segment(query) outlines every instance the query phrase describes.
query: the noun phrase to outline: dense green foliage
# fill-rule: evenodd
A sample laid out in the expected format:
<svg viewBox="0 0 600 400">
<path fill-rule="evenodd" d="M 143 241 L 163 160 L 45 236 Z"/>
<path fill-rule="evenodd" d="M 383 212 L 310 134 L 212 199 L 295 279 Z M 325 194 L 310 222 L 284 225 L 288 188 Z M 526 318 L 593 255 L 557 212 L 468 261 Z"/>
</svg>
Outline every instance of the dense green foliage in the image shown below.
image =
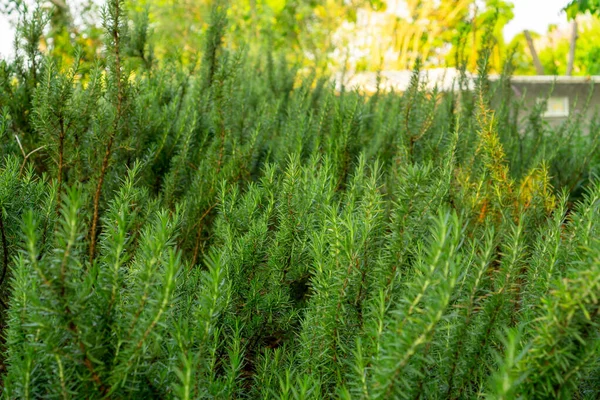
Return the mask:
<svg viewBox="0 0 600 400">
<path fill-rule="evenodd" d="M 224 8 L 214 7 L 202 57 L 193 66 L 170 62 L 158 68 L 148 55 L 145 24 L 129 24 L 120 0 L 110 0 L 105 13 L 105 62 L 83 71 L 77 53 L 72 64 L 39 53 L 40 15 L 29 14 L 20 32 L 24 46 L 15 61 L 0 64 L 0 195 L 3 397 L 8 398 L 272 398 L 291 399 L 332 398 L 594 398 L 600 390 L 598 324 L 600 316 L 600 203 L 598 122 L 573 119 L 554 129 L 543 122 L 541 105 L 519 122 L 520 103 L 513 98 L 508 76 L 492 86 L 485 77 L 490 53 L 483 48 L 475 91 L 464 80 L 455 93 L 426 92 L 416 70 L 410 89 L 402 94 L 378 92 L 367 98 L 347 88 L 337 92 L 327 80 L 299 74 L 269 51 L 257 58 L 222 47 L 222 36 L 227 22 Z"/>
<path fill-rule="evenodd" d="M 600 12 L 600 2 L 597 0 L 571 0 L 565 8 L 565 10 L 570 18 L 574 18 L 577 14 L 589 12 L 592 14 L 596 14 Z"/>
</svg>

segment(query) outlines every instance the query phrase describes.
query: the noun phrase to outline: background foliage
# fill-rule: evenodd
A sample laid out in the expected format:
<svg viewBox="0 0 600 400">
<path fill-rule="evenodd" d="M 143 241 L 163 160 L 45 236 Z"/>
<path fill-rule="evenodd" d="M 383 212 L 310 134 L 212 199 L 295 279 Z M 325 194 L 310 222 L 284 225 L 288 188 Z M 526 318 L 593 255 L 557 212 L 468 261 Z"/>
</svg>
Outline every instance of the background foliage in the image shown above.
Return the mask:
<svg viewBox="0 0 600 400">
<path fill-rule="evenodd" d="M 512 17 L 512 4 L 504 0 L 462 0 L 458 2 L 445 0 L 437 2 L 417 0 L 356 0 L 348 1 L 324 0 L 244 0 L 231 2 L 220 0 L 216 3 L 228 4 L 227 16 L 236 23 L 228 25 L 224 38 L 227 47 L 246 47 L 249 52 L 256 54 L 266 47 L 284 51 L 288 60 L 300 66 L 313 68 L 320 72 L 348 68 L 374 71 L 380 69 L 413 69 L 419 56 L 424 66 L 456 65 L 457 57 L 452 47 L 468 49 L 468 69 L 476 70 L 477 51 L 482 45 L 485 36 L 492 37 L 495 54 L 489 61 L 496 72 L 500 71 L 505 48 L 502 32 L 504 26 Z M 147 41 L 159 59 L 181 59 L 188 64 L 202 49 L 203 35 L 208 27 L 208 22 L 213 0 L 186 1 L 145 0 L 127 3 L 127 7 L 133 23 L 142 23 L 146 17 L 152 31 Z M 67 57 L 75 47 L 83 47 L 88 53 L 99 49 L 99 6 L 93 1 L 55 0 L 44 4 L 44 10 L 52 16 L 43 36 L 43 43 L 57 54 Z M 4 8 L 9 11 L 24 10 L 35 2 L 20 0 L 3 0 Z"/>
</svg>

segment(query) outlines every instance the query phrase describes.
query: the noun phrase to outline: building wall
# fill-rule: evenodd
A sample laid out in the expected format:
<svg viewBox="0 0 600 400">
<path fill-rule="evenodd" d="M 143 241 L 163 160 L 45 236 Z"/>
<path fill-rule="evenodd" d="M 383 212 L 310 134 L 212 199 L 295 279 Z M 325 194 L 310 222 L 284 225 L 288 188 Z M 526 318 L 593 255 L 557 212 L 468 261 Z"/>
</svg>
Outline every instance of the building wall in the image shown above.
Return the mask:
<svg viewBox="0 0 600 400">
<path fill-rule="evenodd" d="M 526 116 L 534 107 L 538 99 L 549 98 L 548 107 L 554 107 L 554 114 L 544 116 L 544 120 L 554 127 L 558 126 L 568 118 L 563 115 L 559 115 L 562 108 L 560 105 L 562 99 L 567 99 L 569 115 L 584 114 L 584 121 L 589 122 L 593 117 L 595 112 L 599 111 L 600 105 L 600 87 L 594 87 L 589 83 L 555 83 L 554 85 L 550 83 L 530 82 L 513 82 L 512 85 L 516 95 L 524 99 L 524 109 L 521 111 L 522 117 Z M 590 100 L 589 105 L 586 110 L 586 104 L 591 91 L 592 94 Z"/>
</svg>

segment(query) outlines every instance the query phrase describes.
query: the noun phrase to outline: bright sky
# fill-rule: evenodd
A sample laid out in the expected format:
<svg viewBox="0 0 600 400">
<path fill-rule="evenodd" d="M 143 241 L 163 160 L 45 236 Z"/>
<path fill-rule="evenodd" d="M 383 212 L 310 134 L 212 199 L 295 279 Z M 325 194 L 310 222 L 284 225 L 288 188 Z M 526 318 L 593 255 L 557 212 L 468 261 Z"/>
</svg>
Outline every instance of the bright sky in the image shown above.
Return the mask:
<svg viewBox="0 0 600 400">
<path fill-rule="evenodd" d="M 563 24 L 567 21 L 565 13 L 561 11 L 570 0 L 513 0 L 514 8 L 514 18 L 506 26 L 504 32 L 505 40 L 508 42 L 516 35 L 526 29 L 542 34 L 546 32 L 549 24 Z"/>
<path fill-rule="evenodd" d="M 13 37 L 14 33 L 12 28 L 6 15 L 0 13 L 0 57 L 4 57 L 8 55 L 12 54 L 13 41 Z"/>
<path fill-rule="evenodd" d="M 508 43 L 515 35 L 526 29 L 541 33 L 545 33 L 549 24 L 557 24 L 566 22 L 566 15 L 560 11 L 568 2 L 568 0 L 513 0 L 515 17 L 505 28 L 505 38 Z M 3 57 L 12 55 L 13 39 L 14 31 L 7 16 L 0 13 L 0 57 Z M 76 0 L 70 0 L 71 3 Z"/>
</svg>

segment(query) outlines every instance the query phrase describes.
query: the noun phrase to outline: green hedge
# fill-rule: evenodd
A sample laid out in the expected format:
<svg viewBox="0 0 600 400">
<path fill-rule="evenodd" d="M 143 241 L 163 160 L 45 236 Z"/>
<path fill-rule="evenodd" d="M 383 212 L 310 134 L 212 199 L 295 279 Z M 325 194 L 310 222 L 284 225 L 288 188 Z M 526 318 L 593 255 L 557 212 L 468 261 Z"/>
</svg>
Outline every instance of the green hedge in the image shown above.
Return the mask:
<svg viewBox="0 0 600 400">
<path fill-rule="evenodd" d="M 0 198 L 3 397 L 8 398 L 271 398 L 292 399 L 333 398 L 594 398 L 599 391 L 600 199 L 598 133 L 584 134 L 586 121 L 572 120 L 553 130 L 540 119 L 541 110 L 533 110 L 526 125 L 515 120 L 519 110 L 511 96 L 508 74 L 495 87 L 485 80 L 487 50 L 483 49 L 475 91 L 460 81 L 455 93 L 426 92 L 416 70 L 409 91 L 363 96 L 348 87 L 337 93 L 327 79 L 296 71 L 267 50 L 259 60 L 223 45 L 225 10 L 215 6 L 204 52 L 197 65 L 151 60 L 140 67 L 124 50 L 134 45 L 143 52 L 146 26 L 135 26 L 135 39 L 128 35 L 128 20 L 120 0 L 111 0 L 105 12 L 106 56 L 89 70 L 76 53 L 73 66 L 42 54 L 34 44 L 43 32 L 40 14 L 23 15 L 17 59 L 0 64 L 1 143 Z M 501 98 L 495 112 L 489 104 Z"/>
</svg>

